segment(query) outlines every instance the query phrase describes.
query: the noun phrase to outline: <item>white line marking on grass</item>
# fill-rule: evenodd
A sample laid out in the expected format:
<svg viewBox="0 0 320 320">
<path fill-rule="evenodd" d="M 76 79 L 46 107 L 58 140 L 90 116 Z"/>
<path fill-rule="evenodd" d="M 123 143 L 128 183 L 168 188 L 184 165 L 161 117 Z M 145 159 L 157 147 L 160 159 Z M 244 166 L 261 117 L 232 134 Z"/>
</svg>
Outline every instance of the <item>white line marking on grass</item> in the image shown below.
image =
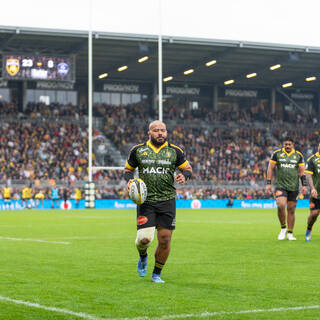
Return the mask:
<svg viewBox="0 0 320 320">
<path fill-rule="evenodd" d="M 8 297 L 0 296 L 0 301 L 1 301 L 23 305 L 34 308 L 42 309 L 43 310 L 56 312 L 70 315 L 75 316 L 86 319 L 93 320 L 103 320 L 100 318 L 98 318 L 89 314 L 84 313 L 80 312 L 74 312 L 66 309 L 51 307 L 41 305 L 37 303 L 33 303 L 21 300 L 12 299 Z"/>
<path fill-rule="evenodd" d="M 210 223 L 215 224 L 243 224 L 247 225 L 249 224 L 253 224 L 252 222 L 248 222 L 239 220 L 226 221 L 220 220 L 180 220 L 179 218 L 178 222 L 189 223 L 201 223 L 206 224 Z"/>
<path fill-rule="evenodd" d="M 81 312 L 75 312 L 67 309 L 45 306 L 35 303 L 25 301 L 21 300 L 18 300 L 3 296 L 0 296 L 0 301 L 22 305 L 43 310 L 72 315 L 77 317 L 86 319 L 91 320 L 164 320 L 175 319 L 198 318 L 215 317 L 213 316 L 228 315 L 246 314 L 257 313 L 279 312 L 296 311 L 300 311 L 316 309 L 320 309 L 320 305 L 309 306 L 291 307 L 284 307 L 268 309 L 259 309 L 247 310 L 231 312 L 224 311 L 212 312 L 206 312 L 200 313 L 188 314 L 166 315 L 158 317 L 151 317 L 145 316 L 129 318 L 100 318 L 96 316 Z"/>
<path fill-rule="evenodd" d="M 139 317 L 135 318 L 117 319 L 120 320 L 161 320 L 178 319 L 193 318 L 191 317 L 198 318 L 202 318 L 218 316 L 223 315 L 232 315 L 243 314 L 273 312 L 294 311 L 309 310 L 316 309 L 320 309 L 320 305 L 316 305 L 314 306 L 307 306 L 282 308 L 262 309 L 251 310 L 247 310 L 232 312 L 221 311 L 219 312 L 205 312 L 197 314 L 188 314 L 172 315 L 168 315 L 157 317 Z"/>
<path fill-rule="evenodd" d="M 55 241 L 45 240 L 35 239 L 19 238 L 6 237 L 0 236 L 0 241 L 1 239 L 3 240 L 20 241 L 25 241 L 36 242 L 49 243 L 58 244 L 69 245 L 70 243 L 71 242 Z"/>
</svg>

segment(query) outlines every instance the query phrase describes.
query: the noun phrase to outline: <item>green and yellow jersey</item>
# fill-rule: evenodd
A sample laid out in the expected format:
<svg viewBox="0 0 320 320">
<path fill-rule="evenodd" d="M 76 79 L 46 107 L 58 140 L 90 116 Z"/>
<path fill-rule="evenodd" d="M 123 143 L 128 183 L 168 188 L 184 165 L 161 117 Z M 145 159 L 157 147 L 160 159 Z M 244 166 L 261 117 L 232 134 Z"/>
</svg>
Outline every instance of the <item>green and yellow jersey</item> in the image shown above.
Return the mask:
<svg viewBox="0 0 320 320">
<path fill-rule="evenodd" d="M 318 193 L 318 199 L 320 199 L 320 155 L 318 152 L 308 158 L 305 172 L 311 174 L 312 176 L 314 186 Z"/>
<path fill-rule="evenodd" d="M 138 167 L 139 176 L 145 183 L 147 187 L 147 192 L 148 192 L 146 201 L 151 203 L 173 199 L 176 197 L 176 190 L 174 184 L 174 173 L 176 168 L 183 169 L 188 164 L 183 151 L 180 147 L 166 142 L 158 149 L 153 146 L 149 140 L 148 142 L 134 146 L 131 150 L 126 165 L 129 170 L 133 170 Z"/>
<path fill-rule="evenodd" d="M 294 149 L 289 153 L 286 152 L 284 148 L 275 150 L 271 158 L 270 162 L 275 163 L 277 168 L 275 184 L 276 188 L 280 188 L 284 189 L 288 191 L 299 191 L 299 166 L 304 165 L 304 161 L 303 156 L 300 152 Z"/>
</svg>

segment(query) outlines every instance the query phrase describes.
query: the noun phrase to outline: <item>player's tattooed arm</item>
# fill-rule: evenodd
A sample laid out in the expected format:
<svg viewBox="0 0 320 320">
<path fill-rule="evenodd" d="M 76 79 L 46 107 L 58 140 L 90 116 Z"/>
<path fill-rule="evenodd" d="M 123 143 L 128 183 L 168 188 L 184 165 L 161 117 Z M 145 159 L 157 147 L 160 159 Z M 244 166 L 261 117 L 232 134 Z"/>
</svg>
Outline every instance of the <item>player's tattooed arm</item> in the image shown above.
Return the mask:
<svg viewBox="0 0 320 320">
<path fill-rule="evenodd" d="M 308 184 L 310 187 L 311 191 L 311 195 L 313 198 L 317 198 L 318 194 L 317 191 L 314 186 L 312 176 L 310 173 L 306 173 L 306 177 Z"/>
</svg>

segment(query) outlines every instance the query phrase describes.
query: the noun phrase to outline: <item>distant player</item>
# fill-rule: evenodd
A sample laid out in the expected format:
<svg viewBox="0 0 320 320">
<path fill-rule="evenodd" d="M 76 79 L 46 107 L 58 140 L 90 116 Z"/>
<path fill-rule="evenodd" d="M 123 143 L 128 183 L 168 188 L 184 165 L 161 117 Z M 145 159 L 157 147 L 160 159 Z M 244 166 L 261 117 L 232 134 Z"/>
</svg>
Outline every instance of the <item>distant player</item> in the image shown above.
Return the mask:
<svg viewBox="0 0 320 320">
<path fill-rule="evenodd" d="M 305 236 L 305 240 L 308 242 L 311 241 L 311 234 L 313 226 L 317 219 L 320 211 L 320 142 L 318 148 L 318 152 L 312 155 L 307 161 L 307 166 L 305 171 L 307 180 L 311 190 L 310 209 L 310 213 L 308 217 L 307 224 L 307 228 Z"/>
<path fill-rule="evenodd" d="M 155 227 L 157 231 L 158 244 L 155 254 L 155 264 L 152 275 L 151 281 L 159 283 L 165 282 L 161 278 L 161 272 L 169 256 L 172 233 L 175 228 L 176 218 L 176 190 L 174 186 L 174 180 L 182 185 L 192 177 L 192 169 L 181 148 L 167 142 L 167 134 L 166 125 L 160 121 L 155 121 L 150 124 L 148 133 L 149 139 L 147 142 L 136 146 L 131 149 L 124 171 L 124 175 L 127 182 L 127 191 L 133 176 L 134 169 L 138 167 L 139 176 L 146 184 L 148 193 L 146 201 L 140 206 L 137 206 L 137 233 L 136 244 L 139 254 L 139 259 L 137 269 L 139 276 L 144 277 L 147 271 L 147 249 L 150 245 L 154 237 Z M 174 177 L 175 169 L 178 168 L 181 172 Z"/>
<path fill-rule="evenodd" d="M 6 209 L 10 209 L 11 205 L 11 188 L 7 185 L 6 185 L 3 190 L 3 194 L 4 204 Z"/>
<path fill-rule="evenodd" d="M 32 189 L 32 185 L 30 184 L 29 186 L 24 188 L 22 191 L 22 197 L 23 207 L 26 208 L 31 209 L 33 204 L 32 199 L 32 195 L 33 191 Z"/>
<path fill-rule="evenodd" d="M 76 208 L 79 208 L 79 204 L 82 197 L 81 190 L 80 188 L 76 188 L 75 191 L 75 198 Z"/>
<path fill-rule="evenodd" d="M 307 190 L 306 185 L 306 178 L 304 174 L 304 160 L 302 154 L 294 149 L 294 141 L 288 137 L 284 140 L 283 148 L 274 151 L 274 152 L 269 163 L 267 174 L 267 184 L 266 191 L 269 193 L 273 192 L 271 183 L 275 167 L 277 172 L 275 183 L 275 194 L 278 210 L 278 216 L 281 226 L 281 230 L 278 236 L 278 240 L 284 240 L 287 233 L 287 240 L 297 240 L 293 235 L 293 231 L 295 220 L 295 212 L 298 194 L 299 194 L 299 176 L 302 184 L 302 188 L 301 190 L 302 194 L 306 194 Z M 287 208 L 287 226 L 286 223 L 286 206 Z"/>
<path fill-rule="evenodd" d="M 44 195 L 42 191 L 40 189 L 35 195 L 36 208 L 38 208 L 38 207 L 40 203 L 42 209 L 44 206 Z"/>
<path fill-rule="evenodd" d="M 69 190 L 66 188 L 64 188 L 62 193 L 63 197 L 63 209 L 68 209 L 68 204 L 67 202 L 69 198 Z"/>
<path fill-rule="evenodd" d="M 55 185 L 53 188 L 52 186 L 51 193 L 51 197 L 52 201 L 51 208 L 54 209 L 56 204 L 57 209 L 58 207 L 59 209 L 59 198 L 60 200 L 59 194 L 59 190 Z"/>
</svg>

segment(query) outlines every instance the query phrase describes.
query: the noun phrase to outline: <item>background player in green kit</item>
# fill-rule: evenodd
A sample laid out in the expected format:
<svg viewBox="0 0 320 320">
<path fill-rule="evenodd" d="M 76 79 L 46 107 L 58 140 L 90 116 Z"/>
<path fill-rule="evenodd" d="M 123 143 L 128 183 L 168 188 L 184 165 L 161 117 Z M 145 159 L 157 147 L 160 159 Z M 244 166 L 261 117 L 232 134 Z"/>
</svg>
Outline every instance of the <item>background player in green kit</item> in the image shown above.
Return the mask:
<svg viewBox="0 0 320 320">
<path fill-rule="evenodd" d="M 312 228 L 318 217 L 320 210 L 320 198 L 319 200 L 320 194 L 320 142 L 318 146 L 318 151 L 310 157 L 307 161 L 307 166 L 305 171 L 307 180 L 311 190 L 310 209 L 310 214 L 308 218 L 307 224 L 307 228 L 305 236 L 305 240 L 308 242 L 311 241 L 311 236 Z"/>
<path fill-rule="evenodd" d="M 158 243 L 155 254 L 155 266 L 153 270 L 151 281 L 159 283 L 165 282 L 160 277 L 162 269 L 169 255 L 172 233 L 175 228 L 176 216 L 176 202 L 175 204 L 176 191 L 174 184 L 175 181 L 182 185 L 192 177 L 192 169 L 181 148 L 167 142 L 167 134 L 166 125 L 162 122 L 158 120 L 152 122 L 149 126 L 148 136 L 149 140 L 145 143 L 134 146 L 131 150 L 124 171 L 124 175 L 127 182 L 127 191 L 133 176 L 134 169 L 138 168 L 139 176 L 146 184 L 148 193 L 146 201 L 141 205 L 137 207 L 137 230 L 136 246 L 139 252 L 139 259 L 137 269 L 138 273 L 141 277 L 145 276 L 147 269 L 147 249 L 151 243 L 154 237 L 155 227 L 157 230 Z M 181 172 L 174 177 L 175 169 L 178 168 Z"/>
<path fill-rule="evenodd" d="M 287 137 L 284 142 L 283 148 L 274 151 L 274 152 L 269 163 L 267 174 L 267 192 L 271 192 L 272 190 L 271 182 L 274 170 L 276 167 L 275 193 L 278 210 L 278 216 L 281 226 L 281 230 L 278 236 L 278 240 L 284 240 L 287 232 L 287 239 L 290 240 L 297 240 L 293 235 L 293 231 L 295 220 L 295 211 L 297 199 L 299 192 L 299 177 L 301 178 L 302 188 L 301 190 L 302 194 L 306 194 L 307 190 L 306 185 L 307 185 L 306 178 L 304 174 L 304 160 L 302 154 L 294 149 L 294 143 L 292 139 Z M 287 208 L 287 226 L 286 223 L 286 206 Z"/>
</svg>

